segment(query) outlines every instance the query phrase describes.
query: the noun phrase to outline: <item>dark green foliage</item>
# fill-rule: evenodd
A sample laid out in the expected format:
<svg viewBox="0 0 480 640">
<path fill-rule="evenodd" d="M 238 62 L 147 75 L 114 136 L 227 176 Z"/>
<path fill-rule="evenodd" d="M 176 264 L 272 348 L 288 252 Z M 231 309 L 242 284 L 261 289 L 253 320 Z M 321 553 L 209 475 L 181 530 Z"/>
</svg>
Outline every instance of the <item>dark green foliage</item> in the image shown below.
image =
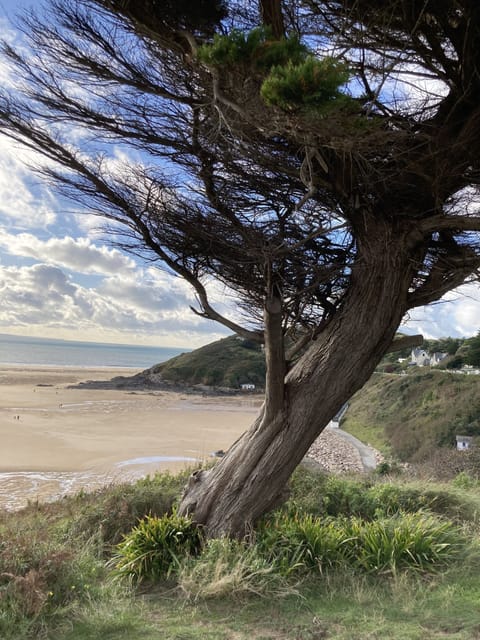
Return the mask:
<svg viewBox="0 0 480 640">
<path fill-rule="evenodd" d="M 354 103 L 349 97 L 339 91 L 339 87 L 347 82 L 349 74 L 345 65 L 332 58 L 327 57 L 320 60 L 309 54 L 308 48 L 302 44 L 296 34 L 277 40 L 272 38 L 269 30 L 263 27 L 258 27 L 247 33 L 235 29 L 227 35 L 215 35 L 212 44 L 204 45 L 199 49 L 198 56 L 201 61 L 211 66 L 227 69 L 232 66 L 247 66 L 251 71 L 266 75 L 261 86 L 260 93 L 266 104 L 286 110 L 302 108 L 321 110 L 331 106 L 343 106 Z"/>
<path fill-rule="evenodd" d="M 395 516 L 367 521 L 357 517 L 328 519 L 316 518 L 310 515 L 293 516 L 282 514 L 265 521 L 258 531 L 257 545 L 280 572 L 287 574 L 301 570 L 316 570 L 323 572 L 347 567 L 356 571 L 379 574 L 395 574 L 399 571 L 407 570 L 422 573 L 430 573 L 443 568 L 457 559 L 465 543 L 458 529 L 450 523 L 421 512 L 406 514 L 399 512 Z"/>
<path fill-rule="evenodd" d="M 117 547 L 117 551 L 111 562 L 120 576 L 132 578 L 136 581 L 147 580 L 155 580 L 168 578 L 178 570 L 182 561 L 187 557 L 195 555 L 200 551 L 202 540 L 200 529 L 188 518 L 180 516 L 174 513 L 160 517 L 148 516 L 139 522 Z"/>
<path fill-rule="evenodd" d="M 348 544 L 343 527 L 339 525 L 340 521 L 329 519 L 321 520 L 311 515 L 298 515 L 281 513 L 265 520 L 259 527 L 257 531 L 256 543 L 259 549 L 281 574 L 285 575 L 306 570 L 316 570 L 322 572 L 329 569 L 343 568 L 351 563 L 352 546 Z"/>
<path fill-rule="evenodd" d="M 294 35 L 278 40 L 273 39 L 268 28 L 258 27 L 247 33 L 234 29 L 227 35 L 215 34 L 212 44 L 206 44 L 199 48 L 198 53 L 199 60 L 211 66 L 226 67 L 233 65 L 245 65 L 256 71 L 268 71 L 275 65 L 285 65 L 289 62 L 298 63 L 306 57 L 308 50 L 299 40 L 298 36 Z"/>
<path fill-rule="evenodd" d="M 345 106 L 352 101 L 349 97 L 339 91 L 339 87 L 348 81 L 348 72 L 346 66 L 331 58 L 317 59 L 309 55 L 304 61 L 298 64 L 290 61 L 286 66 L 274 66 L 262 85 L 261 94 L 266 103 L 286 110 L 302 107 L 318 109 L 325 109 L 333 105 L 337 107 Z"/>
<path fill-rule="evenodd" d="M 394 475 L 401 474 L 402 470 L 401 466 L 397 463 L 393 462 L 389 462 L 384 460 L 378 463 L 375 469 L 375 473 L 380 476 L 390 476 Z"/>
<path fill-rule="evenodd" d="M 457 493 L 439 489 L 438 487 L 420 486 L 391 482 L 374 482 L 370 479 L 361 480 L 337 476 L 323 476 L 302 468 L 292 476 L 291 487 L 291 496 L 283 509 L 292 514 L 301 513 L 327 517 L 359 517 L 365 520 L 372 520 L 381 516 L 390 516 L 400 512 L 413 513 L 420 511 L 428 511 L 455 521 L 476 520 L 476 507 L 465 498 L 460 497 Z"/>
<path fill-rule="evenodd" d="M 465 357 L 465 363 L 472 366 L 476 367 L 480 367 L 480 331 L 476 336 L 467 340 L 466 343 L 468 349 L 467 353 Z"/>
<path fill-rule="evenodd" d="M 408 514 L 399 513 L 392 517 L 366 522 L 359 519 L 352 519 L 346 523 L 345 532 L 349 545 L 352 549 L 353 566 L 367 573 L 392 574 L 407 570 L 422 573 L 437 572 L 457 560 L 465 544 L 459 530 L 450 523 L 437 519 L 432 516 L 419 512 Z"/>
<path fill-rule="evenodd" d="M 434 340 L 424 340 L 423 346 L 429 353 L 438 352 L 443 352 L 449 355 L 455 355 L 458 349 L 462 346 L 465 341 L 460 338 L 455 338 L 447 337 Z"/>
<path fill-rule="evenodd" d="M 464 366 L 465 362 L 463 356 L 461 355 L 455 355 L 447 359 L 445 359 L 445 363 L 442 362 L 440 366 L 447 368 L 445 369 L 450 369 L 454 370 L 456 369 L 460 369 Z"/>
<path fill-rule="evenodd" d="M 141 23 L 160 33 L 189 29 L 196 33 L 210 34 L 221 22 L 227 15 L 227 8 L 223 0 L 182 0 L 111 0 L 110 5 L 116 11 L 133 17 Z"/>
</svg>

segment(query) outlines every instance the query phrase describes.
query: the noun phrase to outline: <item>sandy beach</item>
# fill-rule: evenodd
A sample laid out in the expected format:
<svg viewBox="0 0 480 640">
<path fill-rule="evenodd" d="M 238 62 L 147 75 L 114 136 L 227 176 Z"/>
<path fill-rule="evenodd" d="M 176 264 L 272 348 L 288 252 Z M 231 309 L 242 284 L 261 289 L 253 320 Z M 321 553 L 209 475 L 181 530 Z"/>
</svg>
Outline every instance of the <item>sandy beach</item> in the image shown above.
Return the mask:
<svg viewBox="0 0 480 640">
<path fill-rule="evenodd" d="M 251 424 L 263 399 L 255 396 L 234 396 L 216 397 L 164 391 L 68 388 L 85 380 L 108 380 L 117 375 L 133 375 L 136 370 L 66 368 L 33 366 L 27 368 L 7 365 L 0 368 L 0 507 L 12 509 L 20 507 L 33 500 L 49 500 L 84 488 L 90 489 L 116 481 L 129 480 L 160 470 L 176 470 L 210 457 L 214 451 L 228 448 Z"/>
</svg>

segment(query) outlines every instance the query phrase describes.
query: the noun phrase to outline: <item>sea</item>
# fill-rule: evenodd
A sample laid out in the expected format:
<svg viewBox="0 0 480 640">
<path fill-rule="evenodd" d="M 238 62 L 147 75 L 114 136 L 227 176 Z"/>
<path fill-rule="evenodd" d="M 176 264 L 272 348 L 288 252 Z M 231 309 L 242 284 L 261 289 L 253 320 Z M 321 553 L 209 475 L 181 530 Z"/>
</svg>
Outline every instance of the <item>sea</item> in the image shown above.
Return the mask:
<svg viewBox="0 0 480 640">
<path fill-rule="evenodd" d="M 100 343 L 28 337 L 0 334 L 0 364 L 19 365 L 39 365 L 94 368 L 99 367 L 139 368 L 144 369 L 165 361 L 191 349 L 186 349 L 152 346 Z"/>
</svg>

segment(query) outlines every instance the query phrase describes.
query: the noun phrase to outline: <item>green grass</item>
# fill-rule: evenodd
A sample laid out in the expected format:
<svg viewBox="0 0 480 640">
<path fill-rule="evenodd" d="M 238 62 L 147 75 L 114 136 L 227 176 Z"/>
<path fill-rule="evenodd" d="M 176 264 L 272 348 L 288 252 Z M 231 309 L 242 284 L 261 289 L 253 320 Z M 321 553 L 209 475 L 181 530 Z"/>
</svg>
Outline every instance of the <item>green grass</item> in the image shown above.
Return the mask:
<svg viewBox="0 0 480 640">
<path fill-rule="evenodd" d="M 185 479 L 159 475 L 131 486 L 111 487 L 91 495 L 81 495 L 48 505 L 33 505 L 20 513 L 0 515 L 0 639 L 5 640 L 158 640 L 328 640 L 387 638 L 392 640 L 441 639 L 467 640 L 479 637 L 480 562 L 478 522 L 480 491 L 477 481 L 423 485 L 399 479 L 386 482 L 380 478 L 328 477 L 300 470 L 293 479 L 291 499 L 277 515 L 266 519 L 270 527 L 262 540 L 260 527 L 255 545 L 222 540 L 210 542 L 199 555 L 185 558 L 175 576 L 135 586 L 130 580 L 117 580 L 107 566 L 118 545 L 149 511 L 160 517 L 170 511 Z M 339 532 L 352 546 L 341 562 L 335 560 Z M 454 552 L 450 557 L 434 557 L 433 566 L 427 566 L 427 554 L 442 553 L 450 544 Z M 278 544 L 284 556 L 273 553 Z M 417 559 L 416 566 L 410 562 L 410 555 Z M 300 570 L 288 570 L 297 563 Z"/>
</svg>

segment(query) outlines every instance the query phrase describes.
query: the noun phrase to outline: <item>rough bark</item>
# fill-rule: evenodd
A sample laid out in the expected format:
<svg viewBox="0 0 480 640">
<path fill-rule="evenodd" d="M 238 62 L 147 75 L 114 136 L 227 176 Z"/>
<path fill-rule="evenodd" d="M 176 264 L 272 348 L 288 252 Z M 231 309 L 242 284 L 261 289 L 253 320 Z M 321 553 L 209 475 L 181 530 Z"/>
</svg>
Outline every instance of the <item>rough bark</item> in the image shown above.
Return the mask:
<svg viewBox="0 0 480 640">
<path fill-rule="evenodd" d="M 282 406 L 273 414 L 269 410 L 268 390 L 264 407 L 254 424 L 231 448 L 223 459 L 213 469 L 198 471 L 189 481 L 180 508 L 181 513 L 190 513 L 196 521 L 204 526 L 208 536 L 214 537 L 224 535 L 243 537 L 252 523 L 282 500 L 288 479 L 313 442 L 340 408 L 368 379 L 383 355 L 391 344 L 406 307 L 414 261 L 421 258 L 421 241 L 407 232 L 380 223 L 375 231 L 370 220 L 369 237 L 359 243 L 359 257 L 352 271 L 351 287 L 342 307 L 323 333 L 311 345 L 285 378 Z"/>
<path fill-rule="evenodd" d="M 260 6 L 263 24 L 270 27 L 274 38 L 279 39 L 285 35 L 285 27 L 282 12 L 282 5 L 281 0 L 260 0 Z"/>
</svg>

